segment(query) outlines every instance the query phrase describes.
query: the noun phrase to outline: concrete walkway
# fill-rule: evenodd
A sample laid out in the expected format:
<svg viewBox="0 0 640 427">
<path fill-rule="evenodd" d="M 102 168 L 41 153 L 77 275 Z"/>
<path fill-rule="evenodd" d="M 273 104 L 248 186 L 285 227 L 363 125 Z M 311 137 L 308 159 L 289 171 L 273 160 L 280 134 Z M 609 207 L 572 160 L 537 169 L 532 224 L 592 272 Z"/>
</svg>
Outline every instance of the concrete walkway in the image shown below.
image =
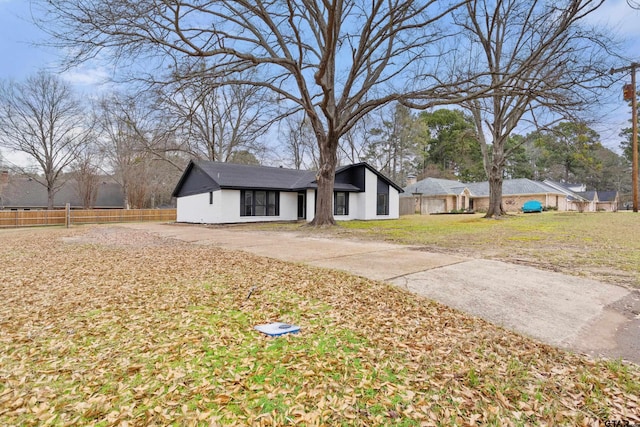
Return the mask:
<svg viewBox="0 0 640 427">
<path fill-rule="evenodd" d="M 122 225 L 167 238 L 228 249 L 245 251 L 262 256 L 344 271 L 376 280 L 386 281 L 447 305 L 549 344 L 578 352 L 624 359 L 640 363 L 640 292 L 595 281 L 498 261 L 464 258 L 452 255 L 424 252 L 417 248 L 386 243 L 310 237 L 301 233 L 257 231 L 247 231 L 231 227 L 209 228 L 190 225 L 143 223 Z"/>
</svg>

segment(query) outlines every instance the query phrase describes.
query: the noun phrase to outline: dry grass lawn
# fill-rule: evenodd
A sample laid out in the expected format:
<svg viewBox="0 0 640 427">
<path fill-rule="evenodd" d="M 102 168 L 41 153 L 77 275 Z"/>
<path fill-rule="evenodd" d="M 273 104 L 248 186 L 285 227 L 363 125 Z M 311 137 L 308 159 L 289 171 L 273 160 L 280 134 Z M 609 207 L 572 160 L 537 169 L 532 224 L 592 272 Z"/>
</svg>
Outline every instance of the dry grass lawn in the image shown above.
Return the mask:
<svg viewBox="0 0 640 427">
<path fill-rule="evenodd" d="M 615 361 L 595 361 L 549 347 L 391 286 L 344 274 L 256 257 L 248 254 L 164 240 L 127 229 L 95 226 L 64 229 L 0 230 L 0 425 L 367 425 L 596 425 L 612 419 L 640 423 L 640 368 Z M 253 325 L 280 320 L 302 326 L 301 334 L 269 339 L 253 330 Z"/>
<path fill-rule="evenodd" d="M 295 230 L 349 238 L 373 239 L 420 246 L 424 251 L 447 252 L 471 257 L 501 260 L 514 263 L 521 263 L 544 269 L 585 277 L 633 288 L 640 288 L 640 222 L 640 216 L 631 212 L 604 213 L 546 212 L 540 214 L 523 214 L 511 215 L 500 220 L 484 219 L 481 214 L 466 215 L 418 215 L 404 216 L 397 220 L 369 221 L 341 221 L 339 227 L 319 231 L 294 224 L 267 224 L 242 226 L 263 229 Z"/>
</svg>

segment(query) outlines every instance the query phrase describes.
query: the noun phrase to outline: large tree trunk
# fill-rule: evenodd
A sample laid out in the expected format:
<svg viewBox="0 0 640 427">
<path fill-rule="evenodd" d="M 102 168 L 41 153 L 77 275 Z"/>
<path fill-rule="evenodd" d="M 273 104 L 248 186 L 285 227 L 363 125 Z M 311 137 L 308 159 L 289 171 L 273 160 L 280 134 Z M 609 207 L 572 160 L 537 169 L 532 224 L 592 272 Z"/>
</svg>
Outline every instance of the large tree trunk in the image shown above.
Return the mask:
<svg viewBox="0 0 640 427">
<path fill-rule="evenodd" d="M 123 187 L 123 191 L 124 207 L 127 211 L 131 208 L 130 191 L 128 183 L 125 182 L 122 187 Z"/>
<path fill-rule="evenodd" d="M 319 145 L 320 152 L 319 169 L 316 176 L 318 188 L 317 192 L 316 209 L 314 218 L 309 225 L 313 226 L 331 226 L 336 224 L 333 215 L 333 194 L 335 177 L 335 173 L 337 162 L 337 137 L 335 142 L 328 137 L 326 141 L 322 141 Z"/>
<path fill-rule="evenodd" d="M 54 187 L 50 185 L 48 186 L 47 187 L 47 209 L 49 210 L 53 210 L 54 208 L 54 197 L 55 193 L 53 188 Z"/>
<path fill-rule="evenodd" d="M 485 218 L 497 218 L 507 213 L 503 208 L 502 199 L 503 169 L 496 165 L 492 165 L 489 175 L 489 206 Z"/>
</svg>

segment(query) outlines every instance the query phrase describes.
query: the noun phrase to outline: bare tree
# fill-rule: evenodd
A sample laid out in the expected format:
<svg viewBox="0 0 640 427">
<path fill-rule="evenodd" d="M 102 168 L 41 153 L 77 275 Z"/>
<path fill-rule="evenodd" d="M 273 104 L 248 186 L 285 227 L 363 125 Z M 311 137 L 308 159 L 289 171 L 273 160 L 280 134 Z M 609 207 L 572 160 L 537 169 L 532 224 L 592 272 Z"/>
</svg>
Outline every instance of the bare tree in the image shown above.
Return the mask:
<svg viewBox="0 0 640 427">
<path fill-rule="evenodd" d="M 255 154 L 263 149 L 260 139 L 269 128 L 271 116 L 270 105 L 264 88 L 258 86 L 234 85 L 219 85 L 205 76 L 188 79 L 180 79 L 177 83 L 164 88 L 162 92 L 161 103 L 166 108 L 168 115 L 176 120 L 176 127 L 180 139 L 186 150 L 193 156 L 214 161 L 228 162 L 236 152 L 247 151 Z"/>
<path fill-rule="evenodd" d="M 340 158 L 350 163 L 355 163 L 367 160 L 367 156 L 374 141 L 372 134 L 372 130 L 378 125 L 373 118 L 373 113 L 363 117 L 342 137 L 340 145 Z"/>
<path fill-rule="evenodd" d="M 183 170 L 176 169 L 171 163 L 158 159 L 149 159 L 147 158 L 145 162 L 148 167 L 144 179 L 145 179 L 147 192 L 145 197 L 142 201 L 142 205 L 149 208 L 167 207 L 172 204 L 172 193 L 175 186 L 182 174 Z M 174 163 L 182 163 L 186 168 L 187 160 L 183 156 L 175 155 Z"/>
<path fill-rule="evenodd" d="M 24 153 L 35 161 L 42 175 L 36 174 L 31 177 L 46 187 L 48 199 L 47 203 L 48 209 L 54 209 L 54 195 L 63 183 L 63 172 L 76 158 L 77 152 L 88 140 L 91 133 L 79 100 L 74 94 L 68 84 L 55 76 L 44 72 L 40 72 L 21 83 L 12 81 L 0 85 L 0 144 L 7 149 Z"/>
<path fill-rule="evenodd" d="M 167 165 L 175 172 L 181 172 L 186 164 L 186 159 L 180 155 L 181 146 L 175 138 L 175 132 L 166 116 L 149 98 L 139 94 L 112 93 L 104 96 L 94 104 L 94 121 L 100 136 L 97 140 L 97 144 L 108 166 L 108 171 L 113 173 L 115 179 L 123 188 L 126 208 L 141 208 L 153 204 L 150 199 L 157 191 L 149 188 L 152 184 L 154 171 Z"/>
<path fill-rule="evenodd" d="M 518 0 L 471 0 L 455 17 L 455 22 L 471 41 L 468 74 L 474 75 L 478 66 L 489 71 L 489 76 L 477 80 L 476 90 L 484 90 L 482 96 L 462 104 L 471 112 L 477 128 L 490 187 L 490 204 L 486 217 L 497 217 L 505 213 L 502 203 L 502 184 L 506 162 L 512 152 L 519 145 L 506 146 L 509 136 L 516 127 L 527 120 L 536 128 L 548 126 L 564 118 L 571 118 L 597 104 L 598 89 L 602 88 L 608 78 L 606 72 L 610 68 L 608 48 L 613 48 L 613 43 L 593 28 L 581 27 L 581 22 L 602 5 L 603 0 L 568 0 L 551 3 L 540 0 L 525 2 Z"/>
<path fill-rule="evenodd" d="M 434 104 L 446 96 L 450 102 L 461 98 L 457 91 L 451 91 L 450 76 L 441 76 L 439 67 L 446 63 L 439 57 L 447 53 L 439 49 L 438 44 L 446 35 L 437 24 L 465 1 L 411 0 L 336 0 L 320 2 L 313 0 L 218 0 L 191 2 L 176 0 L 68 0 L 40 1 L 52 20 L 42 25 L 54 35 L 58 45 L 69 48 L 71 65 L 105 53 L 116 59 L 163 58 L 153 66 L 172 64 L 173 76 L 183 77 L 178 71 L 189 58 L 205 58 L 207 66 L 193 73 L 210 76 L 216 85 L 244 85 L 270 89 L 277 97 L 277 102 L 291 111 L 304 111 L 311 125 L 319 152 L 317 207 L 313 225 L 334 224 L 332 212 L 333 188 L 339 141 L 360 119 L 372 111 L 391 102 L 418 97 Z"/>
<path fill-rule="evenodd" d="M 77 158 L 71 166 L 72 170 L 71 175 L 74 180 L 77 193 L 85 209 L 92 209 L 95 205 L 98 190 L 101 179 L 98 165 L 99 163 L 95 150 L 88 147 L 77 154 Z"/>
<path fill-rule="evenodd" d="M 282 136 L 282 143 L 281 145 L 285 155 L 295 169 L 303 169 L 316 170 L 318 166 L 317 146 L 315 145 L 313 131 L 309 122 L 303 112 L 298 112 L 300 113 L 288 116 L 280 122 L 280 133 Z"/>
<path fill-rule="evenodd" d="M 135 97 L 129 97 L 119 94 L 110 94 L 102 97 L 94 107 L 96 128 L 100 135 L 98 142 L 100 150 L 116 180 L 123 188 L 126 209 L 139 205 L 132 200 L 140 198 L 133 195 L 145 194 L 145 190 L 137 188 L 146 186 L 144 175 L 145 164 L 143 160 L 146 154 L 144 145 L 141 140 L 138 129 L 145 114 L 137 103 Z"/>
</svg>

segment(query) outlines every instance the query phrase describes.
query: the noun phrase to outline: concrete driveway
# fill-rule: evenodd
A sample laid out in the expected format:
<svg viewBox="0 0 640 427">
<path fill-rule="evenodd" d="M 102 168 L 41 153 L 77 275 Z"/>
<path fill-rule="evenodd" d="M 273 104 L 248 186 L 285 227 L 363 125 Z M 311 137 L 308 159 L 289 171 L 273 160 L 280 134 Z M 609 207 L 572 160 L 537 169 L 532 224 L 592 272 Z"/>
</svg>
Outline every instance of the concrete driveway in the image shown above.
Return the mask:
<svg viewBox="0 0 640 427">
<path fill-rule="evenodd" d="M 262 256 L 344 271 L 376 280 L 385 281 L 499 325 L 555 346 L 590 355 L 622 358 L 640 364 L 640 292 L 600 282 L 498 261 L 466 258 L 451 255 L 425 252 L 418 248 L 385 243 L 311 237 L 300 233 L 257 231 L 249 231 L 231 227 L 209 228 L 190 225 L 147 223 L 122 225 L 167 238 L 228 249 L 245 251 Z"/>
</svg>

